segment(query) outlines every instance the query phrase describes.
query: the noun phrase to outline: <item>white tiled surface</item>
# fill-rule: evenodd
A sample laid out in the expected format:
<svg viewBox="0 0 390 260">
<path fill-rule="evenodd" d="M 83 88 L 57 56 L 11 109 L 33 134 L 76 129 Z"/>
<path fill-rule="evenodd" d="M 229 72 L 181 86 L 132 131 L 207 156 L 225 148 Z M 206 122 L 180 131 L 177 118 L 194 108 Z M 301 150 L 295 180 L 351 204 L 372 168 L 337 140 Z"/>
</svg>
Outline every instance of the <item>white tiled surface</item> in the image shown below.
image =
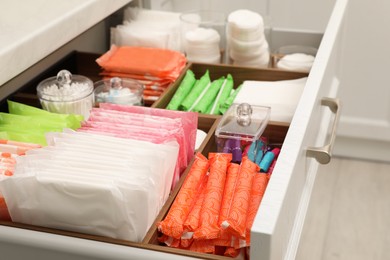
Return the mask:
<svg viewBox="0 0 390 260">
<path fill-rule="evenodd" d="M 321 166 L 315 184 L 296 259 L 303 260 L 319 259 L 324 260 L 366 260 L 370 259 L 381 260 L 390 259 L 390 164 L 367 161 L 363 161 L 335 158 L 329 165 Z"/>
</svg>

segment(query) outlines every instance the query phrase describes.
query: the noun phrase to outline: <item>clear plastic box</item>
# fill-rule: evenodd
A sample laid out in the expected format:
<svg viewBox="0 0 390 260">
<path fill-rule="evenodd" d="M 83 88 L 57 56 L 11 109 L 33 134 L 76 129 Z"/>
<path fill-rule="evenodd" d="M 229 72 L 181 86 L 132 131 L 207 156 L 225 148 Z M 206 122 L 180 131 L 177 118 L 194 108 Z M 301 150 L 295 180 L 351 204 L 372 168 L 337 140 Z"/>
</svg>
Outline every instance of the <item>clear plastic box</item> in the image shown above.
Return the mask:
<svg viewBox="0 0 390 260">
<path fill-rule="evenodd" d="M 269 121 L 271 108 L 264 106 L 252 106 L 246 103 L 236 104 L 235 102 L 222 117 L 217 127 L 215 134 L 217 149 L 218 152 L 231 153 L 233 154 L 233 162 L 240 162 L 241 160 L 244 149 L 255 141 L 259 140 Z M 255 152 L 258 149 L 254 149 Z"/>
</svg>

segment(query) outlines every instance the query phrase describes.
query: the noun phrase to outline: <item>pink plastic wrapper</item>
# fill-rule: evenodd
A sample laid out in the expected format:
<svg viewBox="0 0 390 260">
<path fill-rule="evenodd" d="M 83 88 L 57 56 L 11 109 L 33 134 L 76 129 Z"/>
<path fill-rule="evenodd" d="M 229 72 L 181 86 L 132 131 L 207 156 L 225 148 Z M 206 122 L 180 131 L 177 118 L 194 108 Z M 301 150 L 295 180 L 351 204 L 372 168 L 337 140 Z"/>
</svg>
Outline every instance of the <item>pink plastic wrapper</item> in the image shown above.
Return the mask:
<svg viewBox="0 0 390 260">
<path fill-rule="evenodd" d="M 100 103 L 100 108 L 96 108 L 92 109 L 90 119 L 86 122 L 84 122 L 82 127 L 77 131 L 93 133 L 99 133 L 124 138 L 129 138 L 139 140 L 148 141 L 156 143 L 164 143 L 173 139 L 178 142 L 180 147 L 178 161 L 172 183 L 172 189 L 178 181 L 181 174 L 188 165 L 194 155 L 195 142 L 197 126 L 197 113 L 192 113 L 136 106 L 128 106 L 105 103 Z"/>
<path fill-rule="evenodd" d="M 187 163 L 189 163 L 193 157 L 195 148 L 196 135 L 198 120 L 198 113 L 192 112 L 175 111 L 155 108 L 151 108 L 139 106 L 128 106 L 106 103 L 100 103 L 100 107 L 104 109 L 108 109 L 128 112 L 148 115 L 161 116 L 169 118 L 180 118 L 182 122 L 185 136 L 185 144 L 187 152 Z"/>
<path fill-rule="evenodd" d="M 172 139 L 175 139 L 180 145 L 178 164 L 179 172 L 182 172 L 187 167 L 186 152 L 184 142 L 184 132 L 181 126 L 181 121 L 172 122 L 173 119 L 167 118 L 171 120 L 170 124 L 166 127 L 163 125 L 166 120 L 162 120 L 158 125 L 158 121 L 154 122 L 147 122 L 147 117 L 144 116 L 144 122 L 138 120 L 133 120 L 129 117 L 122 116 L 118 117 L 114 113 L 106 112 L 104 116 L 96 116 L 96 110 L 91 113 L 91 115 L 87 122 L 83 122 L 81 131 L 88 129 L 100 130 L 102 132 L 106 132 L 113 133 L 114 136 L 118 137 L 149 141 L 155 143 L 163 143 Z"/>
</svg>

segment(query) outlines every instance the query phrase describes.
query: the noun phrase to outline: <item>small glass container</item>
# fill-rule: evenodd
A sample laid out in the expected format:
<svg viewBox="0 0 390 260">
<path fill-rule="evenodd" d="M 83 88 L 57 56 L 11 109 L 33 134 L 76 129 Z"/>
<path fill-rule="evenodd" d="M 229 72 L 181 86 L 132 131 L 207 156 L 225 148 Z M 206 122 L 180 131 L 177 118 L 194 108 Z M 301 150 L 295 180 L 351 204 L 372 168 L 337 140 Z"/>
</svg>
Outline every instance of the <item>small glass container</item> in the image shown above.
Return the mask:
<svg viewBox="0 0 390 260">
<path fill-rule="evenodd" d="M 207 10 L 198 10 L 200 11 L 187 12 L 180 15 L 181 25 L 181 42 L 188 61 L 192 62 L 209 63 L 223 63 L 224 61 L 226 45 L 225 40 L 226 15 L 220 12 Z"/>
<path fill-rule="evenodd" d="M 83 115 L 84 119 L 88 119 L 89 115 L 94 103 L 93 86 L 93 82 L 87 77 L 79 75 L 72 75 L 68 70 L 61 70 L 56 76 L 48 78 L 40 82 L 37 87 L 37 92 L 42 108 L 50 112 L 65 114 L 76 114 Z"/>
<path fill-rule="evenodd" d="M 98 81 L 94 83 L 95 89 L 95 104 L 97 107 L 99 103 L 110 103 L 124 105 L 136 105 L 140 106 L 143 105 L 143 97 L 144 85 L 138 81 L 131 79 L 123 79 L 116 77 L 112 77 L 114 78 Z"/>
<path fill-rule="evenodd" d="M 241 162 L 242 154 L 246 146 L 250 145 L 255 141 L 259 140 L 269 121 L 271 108 L 264 106 L 252 106 L 246 103 L 237 104 L 235 102 L 222 117 L 216 129 L 215 135 L 217 146 L 217 151 L 225 153 L 227 152 L 233 154 L 233 162 Z"/>
<path fill-rule="evenodd" d="M 289 45 L 287 46 L 283 46 L 276 50 L 271 56 L 272 67 L 275 68 L 287 70 L 293 70 L 298 71 L 309 72 L 314 62 L 315 57 L 317 52 L 317 48 L 312 47 L 308 46 L 298 45 Z"/>
</svg>

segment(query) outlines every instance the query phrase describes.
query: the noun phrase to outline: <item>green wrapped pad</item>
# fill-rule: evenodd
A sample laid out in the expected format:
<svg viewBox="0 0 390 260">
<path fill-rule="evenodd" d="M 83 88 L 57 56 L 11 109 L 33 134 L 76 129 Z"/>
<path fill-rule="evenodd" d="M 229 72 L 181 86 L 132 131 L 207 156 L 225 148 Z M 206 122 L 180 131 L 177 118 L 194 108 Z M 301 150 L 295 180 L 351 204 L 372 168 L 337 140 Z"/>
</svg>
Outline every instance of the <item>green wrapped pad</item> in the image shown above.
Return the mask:
<svg viewBox="0 0 390 260">
<path fill-rule="evenodd" d="M 220 108 L 220 112 L 223 114 L 227 111 L 234 101 L 235 98 L 240 90 L 242 85 L 240 85 L 237 89 L 233 90 L 231 94 L 230 95 L 221 106 Z"/>
<path fill-rule="evenodd" d="M 202 92 L 210 83 L 209 71 L 207 70 L 205 74 L 198 80 L 196 82 L 194 86 L 190 92 L 187 96 L 183 101 L 179 107 L 180 110 L 189 111 L 192 106 L 196 100 Z"/>
<path fill-rule="evenodd" d="M 194 74 L 191 70 L 187 70 L 186 74 L 183 79 L 175 93 L 169 103 L 166 109 L 173 110 L 177 110 L 179 107 L 181 103 L 190 92 L 196 81 L 195 75 Z"/>
<path fill-rule="evenodd" d="M 226 78 L 222 77 L 218 79 L 213 81 L 208 88 L 205 88 L 203 92 L 199 96 L 193 105 L 195 107 L 191 110 L 193 111 L 201 113 L 206 113 L 208 108 L 212 103 L 215 99 L 225 79 Z"/>
<path fill-rule="evenodd" d="M 30 116 L 38 116 L 46 118 L 47 120 L 61 122 L 65 123 L 67 127 L 75 130 L 81 127 L 81 123 L 84 119 L 82 115 L 70 114 L 62 114 L 52 113 L 45 110 L 30 106 L 13 101 L 7 100 L 9 113 L 17 115 Z"/>
<path fill-rule="evenodd" d="M 208 114 L 212 114 L 217 115 L 221 114 L 220 109 L 221 105 L 224 103 L 229 96 L 233 88 L 234 82 L 232 77 L 229 73 L 227 77 L 224 81 L 219 91 L 217 96 L 214 101 L 209 107 L 206 113 Z"/>
</svg>

